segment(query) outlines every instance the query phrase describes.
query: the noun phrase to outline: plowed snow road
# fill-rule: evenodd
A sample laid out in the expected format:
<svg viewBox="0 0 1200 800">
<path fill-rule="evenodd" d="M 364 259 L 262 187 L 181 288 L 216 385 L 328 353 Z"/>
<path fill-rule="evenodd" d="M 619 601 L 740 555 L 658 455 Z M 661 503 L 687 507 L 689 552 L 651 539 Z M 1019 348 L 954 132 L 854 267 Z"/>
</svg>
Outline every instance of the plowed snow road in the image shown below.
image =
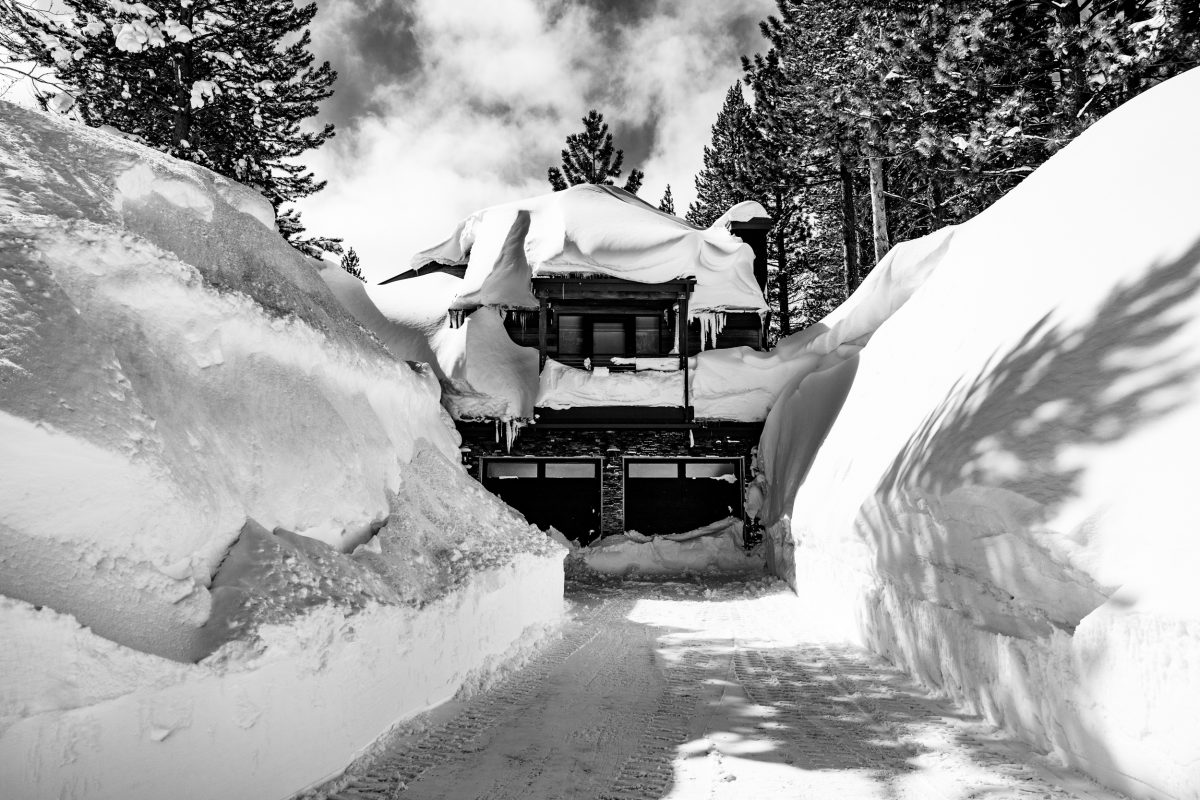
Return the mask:
<svg viewBox="0 0 1200 800">
<path fill-rule="evenodd" d="M 568 585 L 571 618 L 560 637 L 542 649 L 525 667 L 469 700 L 451 703 L 407 726 L 368 762 L 360 764 L 330 797 L 435 800 L 578 798 L 732 798 L 751 800 L 763 798 L 927 800 L 933 798 L 1089 798 L 1099 800 L 1117 797 L 1069 771 L 1059 768 L 917 689 L 899 674 L 849 647 L 815 643 L 802 637 L 793 598 L 781 584 L 712 582 Z"/>
</svg>

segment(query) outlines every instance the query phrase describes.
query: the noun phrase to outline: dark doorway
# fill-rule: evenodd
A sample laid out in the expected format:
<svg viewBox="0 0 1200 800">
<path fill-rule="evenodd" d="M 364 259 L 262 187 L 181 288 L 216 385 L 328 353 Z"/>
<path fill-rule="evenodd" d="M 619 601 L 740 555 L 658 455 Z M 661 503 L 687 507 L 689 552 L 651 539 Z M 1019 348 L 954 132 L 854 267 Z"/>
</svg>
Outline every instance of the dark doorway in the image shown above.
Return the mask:
<svg viewBox="0 0 1200 800">
<path fill-rule="evenodd" d="M 599 536 L 601 522 L 601 476 L 599 459 L 588 458 L 541 459 L 529 458 L 486 458 L 481 460 L 481 484 L 524 515 L 529 522 L 544 530 L 554 527 L 568 538 L 585 544 Z"/>
<path fill-rule="evenodd" d="M 626 530 L 635 530 L 646 535 L 687 532 L 729 516 L 743 517 L 743 467 L 741 459 L 696 458 L 674 459 L 627 458 L 624 463 L 624 524 Z"/>
</svg>

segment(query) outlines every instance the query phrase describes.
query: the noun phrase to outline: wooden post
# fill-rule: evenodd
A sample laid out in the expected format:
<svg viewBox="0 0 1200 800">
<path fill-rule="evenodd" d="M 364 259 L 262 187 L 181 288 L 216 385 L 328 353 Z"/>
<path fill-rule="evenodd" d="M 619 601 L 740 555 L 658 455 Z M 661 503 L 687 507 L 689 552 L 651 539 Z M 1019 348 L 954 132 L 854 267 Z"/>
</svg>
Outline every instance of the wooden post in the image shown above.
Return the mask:
<svg viewBox="0 0 1200 800">
<path fill-rule="evenodd" d="M 689 411 L 690 407 L 690 392 L 688 346 L 688 295 L 686 291 L 680 294 L 677 324 L 680 346 L 680 364 L 683 374 L 683 396 L 684 400 L 683 415 L 683 422 L 690 421 Z"/>
<path fill-rule="evenodd" d="M 547 358 L 547 343 L 548 315 L 547 298 L 544 296 L 539 296 L 539 311 L 538 334 L 539 360 L 539 373 L 544 368 Z"/>
</svg>

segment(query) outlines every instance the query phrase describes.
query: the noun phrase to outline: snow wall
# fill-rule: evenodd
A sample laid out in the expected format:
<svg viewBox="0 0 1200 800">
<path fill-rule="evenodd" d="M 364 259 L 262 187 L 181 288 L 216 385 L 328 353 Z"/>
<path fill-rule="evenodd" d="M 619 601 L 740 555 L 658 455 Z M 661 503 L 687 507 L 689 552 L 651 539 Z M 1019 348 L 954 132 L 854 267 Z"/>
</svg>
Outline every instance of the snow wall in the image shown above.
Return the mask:
<svg viewBox="0 0 1200 800">
<path fill-rule="evenodd" d="M 439 384 L 429 367 L 402 362 L 345 311 L 311 262 L 277 236 L 271 206 L 253 191 L 113 135 L 0 102 L 0 639 L 0 787 L 11 797 L 283 797 L 336 773 L 390 725 L 454 694 L 463 682 L 551 625 L 562 615 L 562 550 L 477 486 L 458 466 L 457 435 L 439 403 Z"/>
<path fill-rule="evenodd" d="M 774 563 L 816 614 L 840 618 L 844 632 L 1038 747 L 1136 797 L 1200 798 L 1200 617 L 1196 590 L 1200 564 L 1195 497 L 1200 475 L 1193 450 L 1200 439 L 1200 200 L 1200 71 L 1191 71 L 1140 96 L 1091 128 L 986 212 L 957 229 L 930 252 L 918 289 L 893 295 L 882 282 L 865 282 L 839 320 L 875 318 L 880 325 L 860 352 L 789 385 L 768 418 L 759 466 Z M 837 319 L 810 336 L 820 337 L 837 328 Z"/>
</svg>

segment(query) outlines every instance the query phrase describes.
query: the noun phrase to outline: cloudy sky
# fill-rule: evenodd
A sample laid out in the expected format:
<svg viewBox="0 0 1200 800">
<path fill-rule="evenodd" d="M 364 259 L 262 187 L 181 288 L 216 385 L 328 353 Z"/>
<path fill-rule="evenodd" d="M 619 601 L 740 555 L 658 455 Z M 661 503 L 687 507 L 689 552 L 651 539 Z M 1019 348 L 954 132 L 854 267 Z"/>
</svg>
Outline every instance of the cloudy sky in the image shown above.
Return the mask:
<svg viewBox="0 0 1200 800">
<path fill-rule="evenodd" d="M 546 168 L 557 163 L 566 135 L 582 128 L 580 118 L 593 106 L 604 114 L 625 157 L 625 170 L 639 166 L 647 175 L 640 196 L 656 204 L 669 182 L 681 214 L 693 198 L 693 177 L 701 166 L 702 150 L 728 87 L 740 76 L 740 55 L 762 50 L 757 23 L 775 8 L 770 0 L 321 0 L 313 31 L 315 53 L 340 72 L 335 94 L 323 109 L 324 120 L 337 124 L 337 136 L 305 160 L 329 187 L 300 206 L 310 232 L 343 237 L 358 251 L 369 279 L 375 282 L 398 272 L 414 252 L 446 237 L 459 219 L 477 208 L 547 191 Z"/>
</svg>

